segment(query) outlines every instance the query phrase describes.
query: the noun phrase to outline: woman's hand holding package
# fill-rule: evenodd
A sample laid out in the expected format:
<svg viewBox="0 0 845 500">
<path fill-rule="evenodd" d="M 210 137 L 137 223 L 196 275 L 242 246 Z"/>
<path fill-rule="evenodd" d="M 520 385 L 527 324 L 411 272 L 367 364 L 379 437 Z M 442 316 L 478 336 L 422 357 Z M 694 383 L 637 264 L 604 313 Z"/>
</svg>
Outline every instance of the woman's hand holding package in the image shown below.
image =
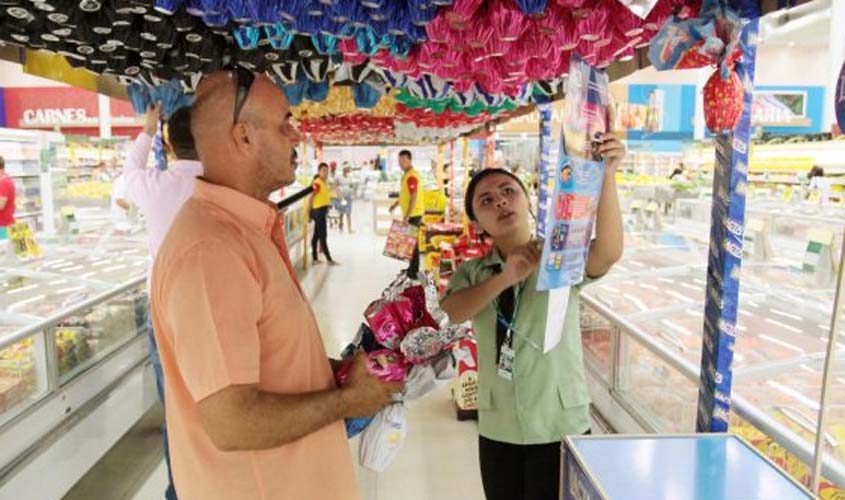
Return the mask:
<svg viewBox="0 0 845 500">
<path fill-rule="evenodd" d="M 594 142 L 596 151 L 601 158 L 607 162 L 606 166 L 608 174 L 614 174 L 624 158 L 626 154 L 626 149 L 624 145 L 614 133 L 604 133 Z"/>
<path fill-rule="evenodd" d="M 384 382 L 371 373 L 369 366 L 370 361 L 364 352 L 358 352 L 355 357 L 349 375 L 348 381 L 343 390 L 343 396 L 347 417 L 365 417 L 374 415 L 392 402 L 392 395 L 403 391 L 403 384 L 399 382 Z"/>
</svg>

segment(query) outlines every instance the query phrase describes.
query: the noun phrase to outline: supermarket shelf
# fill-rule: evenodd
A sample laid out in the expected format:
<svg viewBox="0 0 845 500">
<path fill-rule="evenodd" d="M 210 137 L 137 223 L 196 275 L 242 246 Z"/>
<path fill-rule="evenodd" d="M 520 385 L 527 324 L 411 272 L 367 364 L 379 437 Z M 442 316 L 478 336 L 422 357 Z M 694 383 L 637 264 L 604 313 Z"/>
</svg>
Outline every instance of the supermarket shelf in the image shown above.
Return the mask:
<svg viewBox="0 0 845 500">
<path fill-rule="evenodd" d="M 25 174 L 10 174 L 10 177 L 15 178 L 29 178 L 36 177 L 34 178 L 40 177 L 40 174 L 36 173 L 29 174 L 23 173 Z"/>
</svg>

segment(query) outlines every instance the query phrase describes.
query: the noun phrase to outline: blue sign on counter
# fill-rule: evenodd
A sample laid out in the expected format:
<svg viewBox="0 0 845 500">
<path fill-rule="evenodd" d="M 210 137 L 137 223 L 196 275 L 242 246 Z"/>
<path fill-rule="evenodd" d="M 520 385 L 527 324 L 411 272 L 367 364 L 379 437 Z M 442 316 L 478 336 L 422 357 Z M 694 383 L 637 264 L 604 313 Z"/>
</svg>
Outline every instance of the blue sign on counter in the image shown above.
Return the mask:
<svg viewBox="0 0 845 500">
<path fill-rule="evenodd" d="M 815 498 L 810 492 L 765 458 L 739 437 L 721 434 L 702 434 L 693 436 L 596 436 L 567 438 L 563 449 L 562 496 L 564 500 L 806 500 Z"/>
<path fill-rule="evenodd" d="M 733 135 L 718 135 L 715 140 L 716 152 L 707 283 L 697 423 L 697 432 L 724 432 L 728 430 L 729 422 L 733 352 L 735 338 L 739 289 L 739 273 L 742 261 L 743 237 L 745 218 L 745 196 L 751 135 L 751 119 L 758 25 L 759 20 L 749 21 L 743 30 L 741 44 L 743 56 L 736 68 L 745 87 L 744 109 Z"/>
</svg>

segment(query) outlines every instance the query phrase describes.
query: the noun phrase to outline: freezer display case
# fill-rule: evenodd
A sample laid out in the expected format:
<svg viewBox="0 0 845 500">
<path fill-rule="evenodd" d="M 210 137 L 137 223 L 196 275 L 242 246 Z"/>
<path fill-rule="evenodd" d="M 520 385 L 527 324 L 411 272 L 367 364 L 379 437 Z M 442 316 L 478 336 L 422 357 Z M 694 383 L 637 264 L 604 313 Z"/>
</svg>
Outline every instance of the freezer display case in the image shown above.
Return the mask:
<svg viewBox="0 0 845 500">
<path fill-rule="evenodd" d="M 696 222 L 679 218 L 658 231 L 628 231 L 624 257 L 606 277 L 583 288 L 582 315 L 583 343 L 596 406 L 607 420 L 621 422 L 622 431 L 632 419 L 637 425 L 630 432 L 691 432 L 695 430 L 706 287 L 707 233 L 696 234 Z M 808 481 L 813 454 L 822 384 L 822 368 L 827 348 L 834 293 L 833 284 L 821 284 L 815 275 L 802 267 L 800 260 L 808 243 L 783 232 L 776 234 L 775 254 L 766 260 L 748 256 L 744 261 L 741 275 L 736 344 L 734 348 L 734 408 L 737 432 L 764 436 L 759 445 L 784 456 L 776 460 L 800 481 Z M 835 487 L 845 490 L 845 405 L 845 332 L 844 328 L 834 349 L 839 368 L 830 388 L 833 400 L 825 423 L 823 476 Z M 790 221 L 795 234 L 805 234 L 800 228 L 826 221 L 829 232 L 841 235 L 845 218 L 803 220 L 793 212 Z"/>
<path fill-rule="evenodd" d="M 145 277 L 149 264 L 143 240 L 128 237 L 118 242 L 113 235 L 98 248 L 93 244 L 94 236 L 88 233 L 78 238 L 91 244 L 60 244 L 47 238 L 39 241 L 43 252 L 40 258 L 22 262 L 9 253 L 0 257 L 0 424 L 18 418 L 35 402 L 49 395 L 49 389 L 59 388 L 146 331 L 148 312 Z M 107 253 L 118 247 L 121 253 Z"/>
</svg>

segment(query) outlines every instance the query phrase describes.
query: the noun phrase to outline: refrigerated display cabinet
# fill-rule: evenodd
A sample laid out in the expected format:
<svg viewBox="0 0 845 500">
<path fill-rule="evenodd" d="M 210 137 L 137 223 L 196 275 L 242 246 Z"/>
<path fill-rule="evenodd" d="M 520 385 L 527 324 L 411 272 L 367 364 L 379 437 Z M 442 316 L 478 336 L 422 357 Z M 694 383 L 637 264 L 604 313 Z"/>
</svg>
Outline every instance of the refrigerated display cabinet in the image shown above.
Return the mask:
<svg viewBox="0 0 845 500">
<path fill-rule="evenodd" d="M 152 374 L 148 372 L 148 313 L 146 277 L 149 262 L 144 241 L 139 237 L 104 236 L 99 247 L 93 234 L 38 239 L 43 252 L 41 258 L 23 262 L 7 252 L 0 253 L 0 444 L 0 498 L 57 498 L 70 488 L 154 402 L 155 396 Z M 43 471 L 64 454 L 74 454 L 73 464 L 45 475 Z M 112 253 L 117 246 L 122 251 Z"/>
<path fill-rule="evenodd" d="M 625 256 L 608 275 L 583 289 L 582 322 L 585 357 L 595 406 L 604 419 L 621 432 L 688 432 L 695 431 L 706 283 L 707 233 L 695 234 L 687 220 L 679 220 L 661 232 L 633 232 L 626 235 Z M 777 263 L 747 259 L 742 269 L 734 363 L 733 407 L 737 418 L 765 434 L 805 464 L 812 464 L 813 451 L 824 362 L 833 300 L 833 287 L 820 287 L 786 257 L 778 256 Z M 841 488 L 845 488 L 845 412 L 836 404 L 828 414 L 824 449 L 828 454 L 823 475 Z M 841 374 L 834 380 L 831 394 L 845 393 L 845 378 Z M 794 227 L 817 223 L 795 217 L 791 220 Z M 841 231 L 845 218 L 830 222 L 832 231 Z M 845 361 L 845 342 L 834 350 Z"/>
</svg>

